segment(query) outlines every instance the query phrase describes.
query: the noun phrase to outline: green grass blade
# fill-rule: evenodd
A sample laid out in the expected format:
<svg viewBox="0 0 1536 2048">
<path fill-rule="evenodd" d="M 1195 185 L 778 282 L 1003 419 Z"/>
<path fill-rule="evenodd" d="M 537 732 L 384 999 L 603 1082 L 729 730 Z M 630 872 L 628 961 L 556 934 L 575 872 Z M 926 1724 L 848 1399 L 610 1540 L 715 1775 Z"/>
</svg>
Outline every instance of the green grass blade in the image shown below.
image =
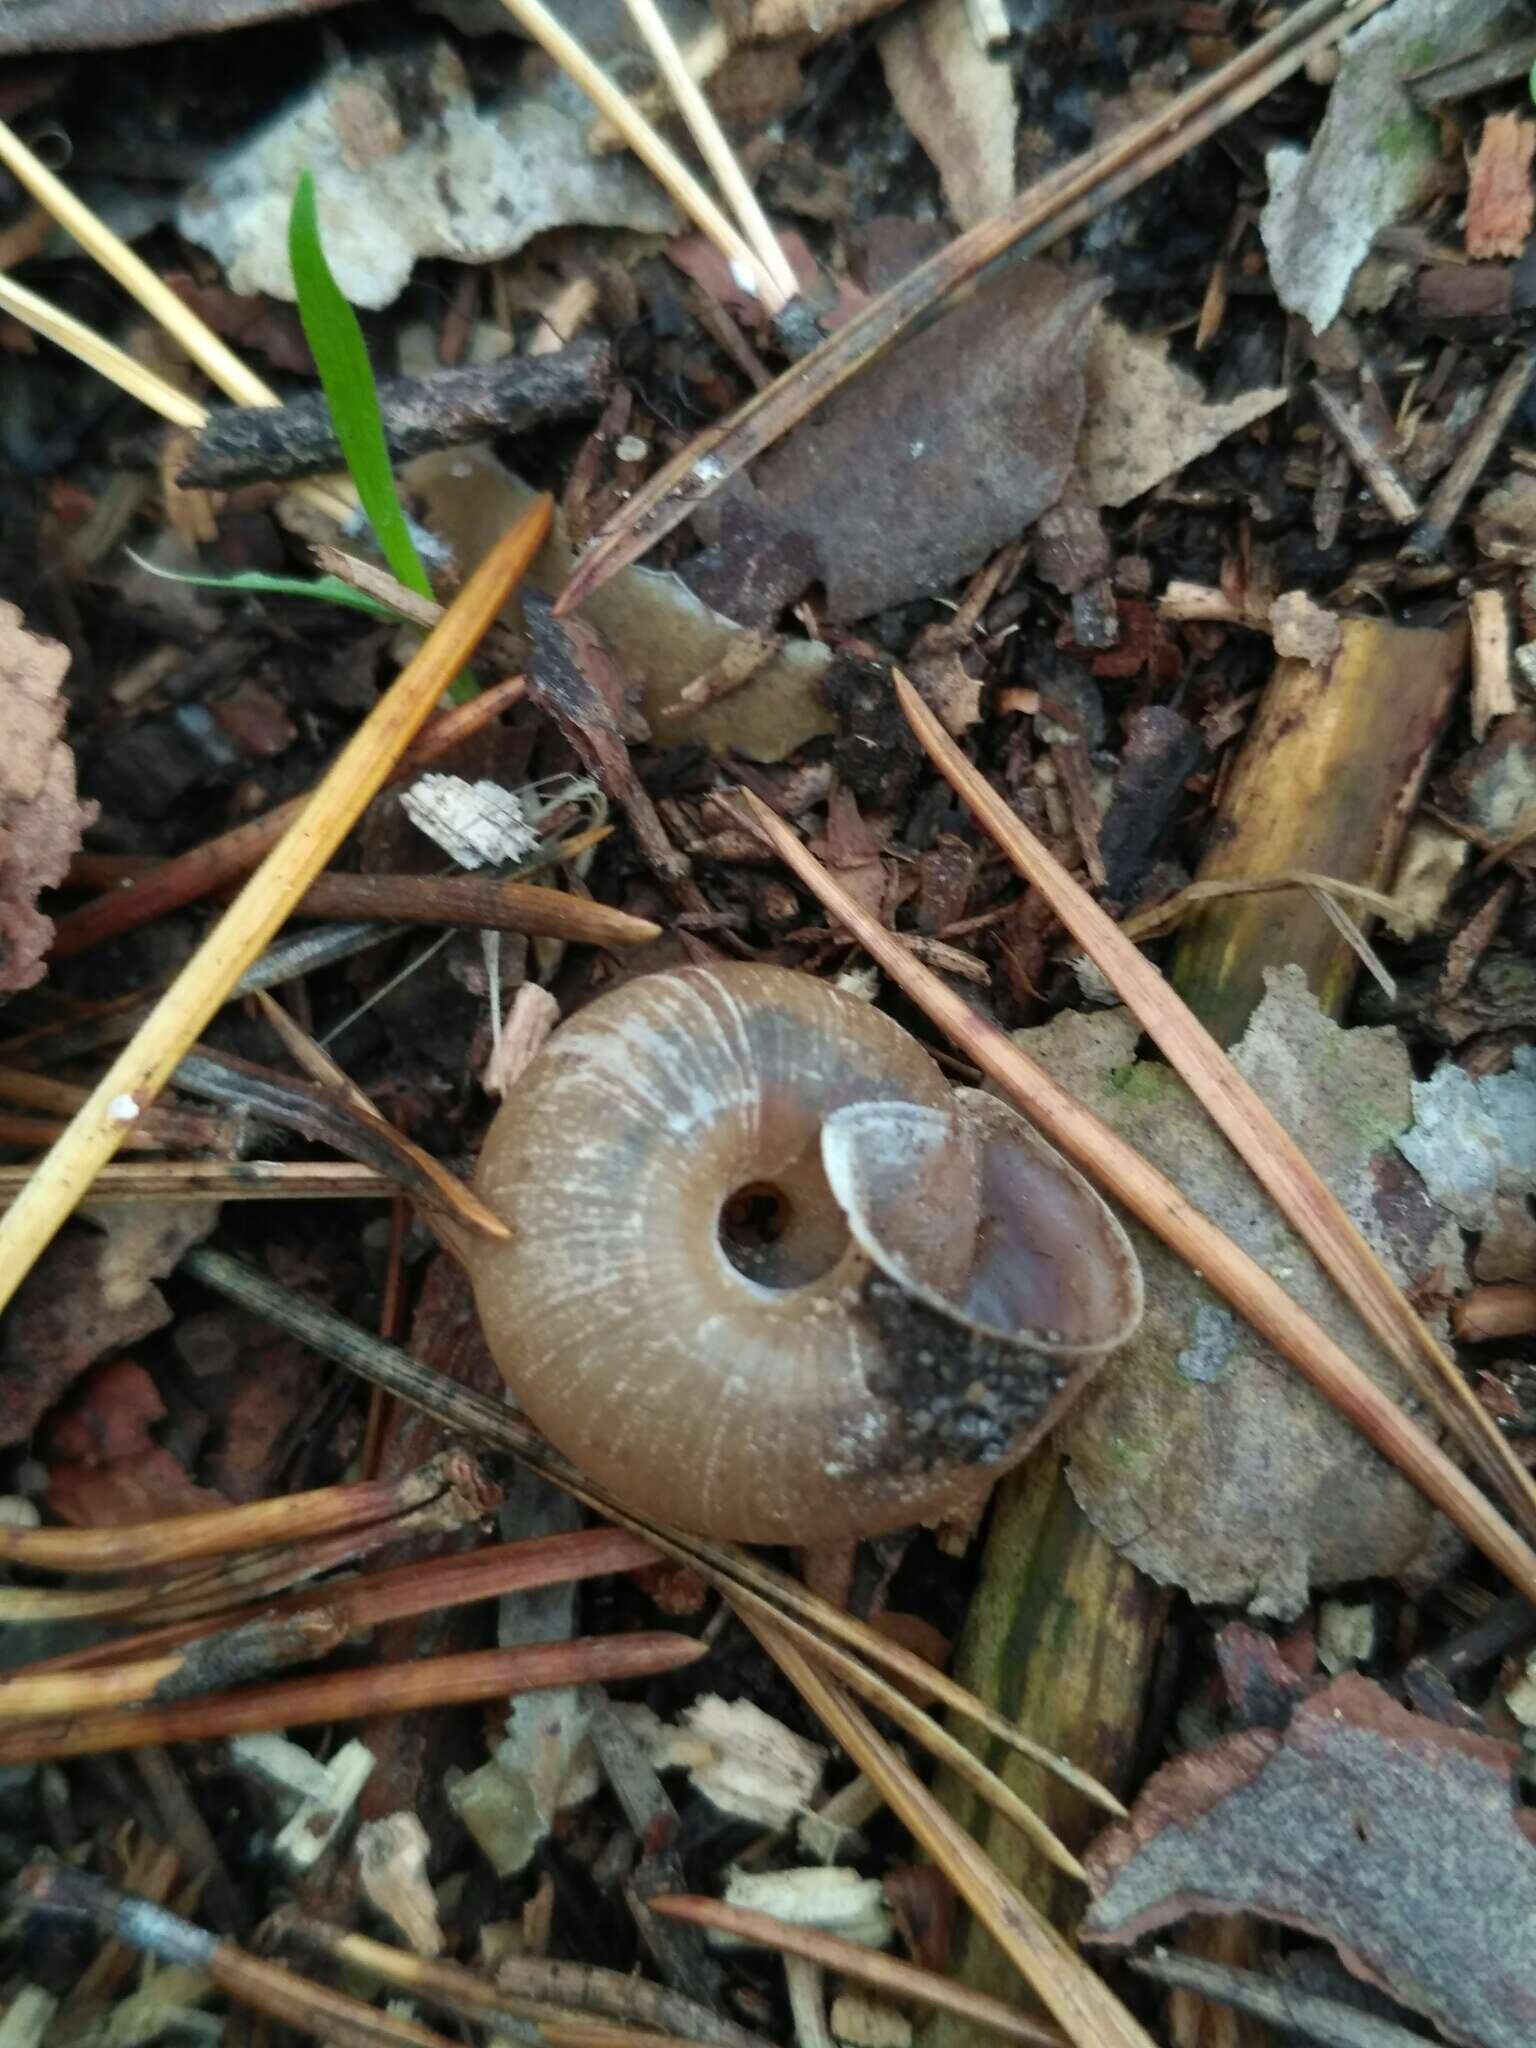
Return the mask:
<svg viewBox="0 0 1536 2048">
<path fill-rule="evenodd" d="M 319 231 L 314 180 L 307 170 L 298 181 L 289 218 L 289 248 L 300 319 L 318 371 L 347 467 L 389 567 L 398 580 L 425 597 L 435 596 L 414 542 L 394 482 L 371 363 L 357 317 L 337 285 L 324 253 Z"/>
<path fill-rule="evenodd" d="M 399 622 L 403 616 L 379 599 L 358 590 L 338 577 L 327 575 L 308 579 L 251 571 L 222 575 L 176 572 L 163 568 L 125 547 L 124 551 L 143 571 L 166 580 L 225 593 L 299 597 L 347 607 L 384 621 Z"/>
</svg>

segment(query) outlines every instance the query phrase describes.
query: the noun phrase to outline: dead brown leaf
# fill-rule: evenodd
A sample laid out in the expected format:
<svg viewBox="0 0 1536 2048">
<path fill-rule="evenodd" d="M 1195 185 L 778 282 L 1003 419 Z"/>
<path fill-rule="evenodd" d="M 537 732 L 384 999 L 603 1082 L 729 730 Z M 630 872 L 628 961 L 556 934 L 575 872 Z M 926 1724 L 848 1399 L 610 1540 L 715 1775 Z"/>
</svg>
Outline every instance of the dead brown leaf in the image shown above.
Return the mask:
<svg viewBox="0 0 1536 2048">
<path fill-rule="evenodd" d="M 166 1408 L 148 1373 L 131 1360 L 118 1359 L 92 1373 L 78 1396 L 49 1429 L 50 1462 L 46 1502 L 59 1519 L 78 1527 L 113 1527 L 227 1505 L 221 1494 L 195 1485 L 171 1451 L 153 1441 L 152 1428 L 166 1417 Z"/>
<path fill-rule="evenodd" d="M 1123 1945 L 1192 1912 L 1249 1911 L 1330 1940 L 1353 1972 L 1435 2022 L 1451 2039 L 1485 2048 L 1528 2048 L 1536 2021 L 1536 1847 L 1522 1828 L 1514 1796 L 1514 1747 L 1408 1711 L 1371 1680 L 1348 1674 L 1298 1706 L 1284 1733 L 1249 1729 L 1175 1761 L 1153 1776 L 1127 1823 L 1101 1836 L 1086 1858 L 1096 1898 L 1083 1927 L 1084 1939 Z"/>
<path fill-rule="evenodd" d="M 1104 286 L 1095 280 L 1074 280 L 1048 263 L 1025 263 L 1002 270 L 944 318 L 871 366 L 759 463 L 753 483 L 736 486 L 788 530 L 806 536 L 816 548 L 832 621 L 850 621 L 925 593 L 945 591 L 1056 502 L 1067 476 L 1085 407 L 1083 364 Z"/>
<path fill-rule="evenodd" d="M 170 1321 L 170 1311 L 156 1289 L 142 1285 L 126 1299 L 106 1283 L 101 1270 L 101 1243 L 95 1232 L 76 1227 L 57 1238 L 17 1294 L 0 1331 L 0 1446 L 23 1442 L 77 1377 L 104 1354 L 119 1352 Z"/>
<path fill-rule="evenodd" d="M 73 756 L 63 736 L 66 705 L 61 691 L 70 656 L 64 646 L 26 631 L 19 608 L 0 601 L 0 728 L 6 739 L 0 754 L 0 993 L 31 988 L 41 977 L 54 926 L 37 908 L 38 893 L 61 883 L 86 827 L 95 820 L 96 807 L 77 800 Z"/>
</svg>

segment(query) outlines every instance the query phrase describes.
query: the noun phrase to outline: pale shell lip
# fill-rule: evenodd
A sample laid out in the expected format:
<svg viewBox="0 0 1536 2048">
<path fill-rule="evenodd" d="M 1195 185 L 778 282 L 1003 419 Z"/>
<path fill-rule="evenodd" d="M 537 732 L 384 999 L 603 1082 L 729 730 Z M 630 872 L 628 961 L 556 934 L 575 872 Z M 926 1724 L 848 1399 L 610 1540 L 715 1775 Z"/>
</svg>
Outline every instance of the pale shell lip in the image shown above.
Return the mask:
<svg viewBox="0 0 1536 2048">
<path fill-rule="evenodd" d="M 1127 1342 L 1140 1324 L 1144 1309 L 1144 1283 L 1140 1263 L 1121 1223 L 1091 1184 L 1010 1106 L 981 1091 L 957 1088 L 953 1113 L 901 1102 L 853 1104 L 834 1112 L 822 1126 L 821 1150 L 828 1181 L 861 1250 L 880 1271 L 923 1305 L 983 1336 L 1022 1351 L 1067 1360 L 1096 1360 Z M 964 1278 L 953 1290 L 937 1285 L 914 1268 L 913 1261 L 883 1235 L 872 1212 L 871 1177 L 883 1171 L 912 1174 L 924 1154 L 988 1142 L 1009 1142 L 1050 1168 L 1085 1203 L 1102 1238 L 1101 1255 L 1113 1263 L 1123 1307 L 1119 1317 L 1091 1340 L 1072 1342 L 1047 1325 L 1004 1324 L 966 1305 Z"/>
</svg>

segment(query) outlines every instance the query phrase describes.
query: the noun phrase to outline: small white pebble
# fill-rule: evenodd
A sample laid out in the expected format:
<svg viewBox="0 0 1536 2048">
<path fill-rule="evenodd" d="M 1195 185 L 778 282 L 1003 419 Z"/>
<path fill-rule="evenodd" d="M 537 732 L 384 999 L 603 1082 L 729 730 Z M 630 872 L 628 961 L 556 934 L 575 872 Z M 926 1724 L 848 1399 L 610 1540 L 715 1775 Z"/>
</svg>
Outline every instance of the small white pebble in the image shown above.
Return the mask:
<svg viewBox="0 0 1536 2048">
<path fill-rule="evenodd" d="M 614 453 L 617 460 L 624 463 L 636 463 L 642 461 L 649 452 L 648 443 L 638 435 L 626 434 L 615 444 Z"/>
<path fill-rule="evenodd" d="M 109 1106 L 108 1115 L 112 1122 L 125 1124 L 135 1122 L 141 1114 L 141 1106 L 131 1093 L 121 1093 L 113 1098 Z"/>
</svg>

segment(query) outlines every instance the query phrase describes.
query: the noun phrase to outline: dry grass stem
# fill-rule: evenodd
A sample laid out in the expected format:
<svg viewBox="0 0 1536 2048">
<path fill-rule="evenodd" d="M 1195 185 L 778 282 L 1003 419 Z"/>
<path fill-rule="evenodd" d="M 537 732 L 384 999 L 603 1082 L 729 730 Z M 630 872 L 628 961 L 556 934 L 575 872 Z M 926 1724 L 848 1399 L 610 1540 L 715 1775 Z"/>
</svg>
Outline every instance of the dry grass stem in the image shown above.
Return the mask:
<svg viewBox="0 0 1536 2048">
<path fill-rule="evenodd" d="M 654 0 L 625 0 L 626 6 L 688 126 L 699 151 L 735 215 L 773 294 L 763 293 L 770 312 L 775 313 L 797 295 L 798 287 L 793 271 L 712 110 Z"/>
<path fill-rule="evenodd" d="M 111 878 L 107 894 L 58 920 L 50 957 L 65 958 L 139 927 L 241 879 L 271 850 L 312 800 L 313 791 L 172 858 L 123 879 L 123 869 L 85 853 L 70 867 L 70 886 L 85 886 L 91 876 Z M 445 756 L 526 695 L 526 679 L 518 675 L 504 679 L 465 704 L 447 708 L 434 717 L 388 777 L 390 787 L 410 778 Z"/>
<path fill-rule="evenodd" d="M 1162 107 L 1026 190 L 1002 212 L 968 230 L 870 303 L 814 350 L 745 402 L 730 418 L 703 431 L 647 481 L 599 533 L 578 563 L 555 609 L 571 611 L 620 568 L 634 561 L 875 357 L 931 314 L 943 299 L 1028 235 L 1036 254 L 1157 173 L 1243 112 L 1386 4 L 1386 0 L 1306 0 L 1265 35 Z"/>
<path fill-rule="evenodd" d="M 381 1571 L 288 1593 L 230 1612 L 162 1626 L 68 1652 L 17 1671 L 17 1678 L 90 1669 L 160 1656 L 185 1644 L 256 1624 L 272 1625 L 307 1616 L 326 1616 L 346 1634 L 503 1595 L 615 1573 L 633 1571 L 655 1563 L 658 1553 L 647 1541 L 627 1531 L 606 1526 L 426 1558 Z"/>
<path fill-rule="evenodd" d="M 467 1653 L 286 1680 L 199 1699 L 107 1709 L 64 1720 L 0 1731 L 0 1763 L 32 1762 L 355 1720 L 508 1697 L 524 1692 L 591 1683 L 613 1683 L 678 1670 L 707 1654 L 709 1645 L 673 1632 L 640 1632 Z"/>
<path fill-rule="evenodd" d="M 1003 1876 L 839 1687 L 821 1674 L 788 1635 L 773 1622 L 749 1618 L 750 1627 L 837 1742 L 877 1788 L 888 1805 L 949 1880 L 1067 2036 L 1079 2048 L 1154 2048 L 1146 2033 L 1047 1920 Z"/>
<path fill-rule="evenodd" d="M 1002 2001 L 964 1984 L 865 1946 L 817 1930 L 704 1896 L 678 1895 L 649 1898 L 650 1911 L 730 1936 L 743 1942 L 803 1958 L 900 2001 L 947 2013 L 1031 2048 L 1062 2048 L 1062 2037 L 1055 2030 L 1032 2021 Z"/>
<path fill-rule="evenodd" d="M 86 1573 L 159 1568 L 265 1548 L 280 1540 L 286 1544 L 398 1517 L 437 1497 L 452 1480 L 439 1459 L 400 1480 L 356 1482 L 250 1504 L 178 1516 L 140 1524 L 96 1529 L 0 1527 L 0 1564 Z"/>
<path fill-rule="evenodd" d="M 134 252 L 29 149 L 6 123 L 0 120 L 0 161 L 65 230 L 173 337 L 216 386 L 239 405 L 274 407 L 281 401 Z"/>
<path fill-rule="evenodd" d="M 842 1683 L 887 1716 L 1017 1828 L 1055 1867 L 1082 1884 L 1088 1882 L 1085 1868 L 1052 1831 L 996 1773 L 901 1689 L 865 1666 L 848 1651 L 821 1638 L 811 1628 L 776 1609 L 773 1603 L 737 1586 L 726 1595 L 743 1616 L 755 1615 L 784 1632 Z"/>
<path fill-rule="evenodd" d="M 622 91 L 618 89 L 541 0 L 502 0 L 503 5 L 557 64 L 584 90 L 631 150 L 647 166 L 688 218 L 713 242 L 727 261 L 745 273 L 772 311 L 784 302 L 772 275 L 764 269 L 753 249 L 686 166 Z"/>
<path fill-rule="evenodd" d="M 32 1181 L 0 1219 L 0 1309 L 8 1302 L 38 1257 L 117 1149 L 122 1129 L 163 1090 L 181 1058 L 291 913 L 292 907 L 326 865 L 461 668 L 545 539 L 553 511 L 547 497 L 514 525 L 474 572 L 441 621 L 349 741 L 302 811 L 109 1068 L 59 1143 L 43 1159 Z"/>
<path fill-rule="evenodd" d="M 851 897 L 766 805 L 744 790 L 741 798 L 758 829 L 840 926 L 847 930 L 953 1042 L 1059 1148 L 1192 1267 L 1376 1445 L 1521 1591 L 1536 1599 L 1536 1554 L 1441 1449 L 1268 1274 L 1183 1196 L 1179 1189 L 1051 1078 L 1044 1069 L 919 962 Z"/>
<path fill-rule="evenodd" d="M 196 430 L 207 423 L 208 413 L 200 403 L 80 321 L 6 275 L 0 273 L 0 310 L 60 347 L 177 427 Z"/>
<path fill-rule="evenodd" d="M 1142 955 L 1089 894 L 1054 858 L 964 755 L 906 678 L 897 672 L 894 684 L 904 713 L 933 763 L 1021 875 L 1034 887 L 1120 996 L 1340 1291 L 1487 1474 L 1527 1530 L 1536 1530 L 1536 1483 L 1456 1363 L 1413 1309 L 1349 1213 L 1262 1099 L 1154 965 Z"/>
<path fill-rule="evenodd" d="M 1122 936 L 1135 945 L 1175 930 L 1186 916 L 1204 904 L 1230 897 L 1262 894 L 1304 888 L 1325 898 L 1337 896 L 1360 905 L 1365 911 L 1391 917 L 1401 909 L 1396 899 L 1368 887 L 1303 869 L 1290 869 L 1265 877 L 1242 880 L 1216 879 L 1191 882 L 1172 896 L 1126 917 L 1117 928 Z"/>
</svg>

